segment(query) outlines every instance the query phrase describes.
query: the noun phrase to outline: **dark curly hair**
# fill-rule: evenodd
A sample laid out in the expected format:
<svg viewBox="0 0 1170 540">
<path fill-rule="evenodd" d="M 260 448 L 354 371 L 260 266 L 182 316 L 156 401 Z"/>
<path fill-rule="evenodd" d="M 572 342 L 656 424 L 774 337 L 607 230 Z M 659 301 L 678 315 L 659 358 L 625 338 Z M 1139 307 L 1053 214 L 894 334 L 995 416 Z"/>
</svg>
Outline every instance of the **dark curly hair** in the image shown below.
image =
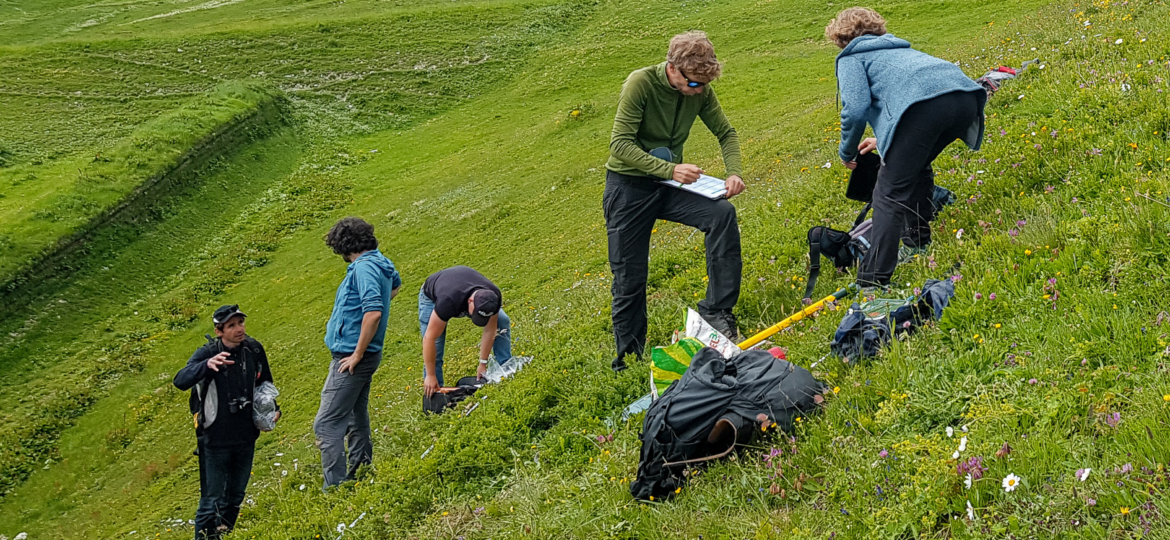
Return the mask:
<svg viewBox="0 0 1170 540">
<path fill-rule="evenodd" d="M 345 217 L 338 221 L 324 236 L 324 241 L 335 253 L 343 256 L 354 253 L 360 253 L 378 248 L 378 242 L 374 234 L 374 227 L 363 219 L 356 217 Z"/>
</svg>

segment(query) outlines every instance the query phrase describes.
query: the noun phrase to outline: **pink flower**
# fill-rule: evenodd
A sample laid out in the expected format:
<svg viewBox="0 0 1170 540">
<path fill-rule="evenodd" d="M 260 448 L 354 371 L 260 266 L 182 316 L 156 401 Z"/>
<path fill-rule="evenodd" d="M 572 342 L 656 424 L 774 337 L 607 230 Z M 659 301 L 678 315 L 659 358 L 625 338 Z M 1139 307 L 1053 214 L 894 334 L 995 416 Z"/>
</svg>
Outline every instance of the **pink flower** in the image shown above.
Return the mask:
<svg viewBox="0 0 1170 540">
<path fill-rule="evenodd" d="M 884 449 L 878 453 L 878 455 L 881 459 L 882 458 L 888 457 L 888 451 Z"/>
<path fill-rule="evenodd" d="M 990 299 L 988 300 L 995 300 L 996 298 L 996 294 L 994 293 L 990 293 L 988 298 Z"/>
</svg>

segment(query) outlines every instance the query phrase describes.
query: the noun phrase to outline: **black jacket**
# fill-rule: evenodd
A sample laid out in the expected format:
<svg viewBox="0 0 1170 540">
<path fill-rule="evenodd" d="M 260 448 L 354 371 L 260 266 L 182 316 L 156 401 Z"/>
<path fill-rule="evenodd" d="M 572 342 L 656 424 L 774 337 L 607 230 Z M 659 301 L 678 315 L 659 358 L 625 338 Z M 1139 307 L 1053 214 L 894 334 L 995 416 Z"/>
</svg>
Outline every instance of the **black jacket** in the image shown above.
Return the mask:
<svg viewBox="0 0 1170 540">
<path fill-rule="evenodd" d="M 252 422 L 252 408 L 253 392 L 256 386 L 264 382 L 274 382 L 264 348 L 260 342 L 248 335 L 238 348 L 231 349 L 233 365 L 221 367 L 218 372 L 207 367 L 207 360 L 224 351 L 229 351 L 220 339 L 211 339 L 192 354 L 185 367 L 175 375 L 174 384 L 179 390 L 192 390 L 189 400 L 190 412 L 195 416 L 196 436 L 203 436 L 206 432 L 223 444 L 254 441 L 259 433 Z M 229 401 L 239 396 L 248 402 L 228 419 L 221 422 L 228 413 Z M 215 404 L 206 402 L 210 392 L 217 396 Z M 209 406 L 215 406 L 214 412 L 205 409 Z"/>
</svg>

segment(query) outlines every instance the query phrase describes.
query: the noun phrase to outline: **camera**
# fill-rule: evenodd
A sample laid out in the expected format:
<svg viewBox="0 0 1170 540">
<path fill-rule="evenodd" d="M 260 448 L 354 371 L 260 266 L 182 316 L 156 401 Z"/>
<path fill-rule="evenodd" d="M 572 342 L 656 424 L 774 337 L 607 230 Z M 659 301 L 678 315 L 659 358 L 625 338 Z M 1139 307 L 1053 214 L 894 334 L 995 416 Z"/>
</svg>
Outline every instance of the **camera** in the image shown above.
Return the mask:
<svg viewBox="0 0 1170 540">
<path fill-rule="evenodd" d="M 229 408 L 229 412 L 233 414 L 238 412 L 246 407 L 250 402 L 247 398 L 241 396 L 233 399 L 228 402 Z"/>
</svg>

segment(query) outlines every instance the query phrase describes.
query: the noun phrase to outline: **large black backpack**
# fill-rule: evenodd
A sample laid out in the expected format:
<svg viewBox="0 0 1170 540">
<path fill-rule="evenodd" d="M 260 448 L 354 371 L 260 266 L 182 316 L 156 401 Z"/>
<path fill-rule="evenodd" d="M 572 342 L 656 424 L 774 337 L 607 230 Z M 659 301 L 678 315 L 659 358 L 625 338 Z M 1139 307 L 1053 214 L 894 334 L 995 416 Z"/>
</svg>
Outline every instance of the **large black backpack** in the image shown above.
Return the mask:
<svg viewBox="0 0 1170 540">
<path fill-rule="evenodd" d="M 683 377 L 674 383 L 650 406 L 643 423 L 641 453 L 637 476 L 630 488 L 632 496 L 641 500 L 669 498 L 685 481 L 684 469 L 729 455 L 740 444 L 744 444 L 760 431 L 761 421 L 789 431 L 796 417 L 809 414 L 817 409 L 817 397 L 825 388 L 808 370 L 758 350 L 746 351 L 732 359 L 725 359 L 717 350 L 707 347 L 697 352 Z"/>
</svg>

